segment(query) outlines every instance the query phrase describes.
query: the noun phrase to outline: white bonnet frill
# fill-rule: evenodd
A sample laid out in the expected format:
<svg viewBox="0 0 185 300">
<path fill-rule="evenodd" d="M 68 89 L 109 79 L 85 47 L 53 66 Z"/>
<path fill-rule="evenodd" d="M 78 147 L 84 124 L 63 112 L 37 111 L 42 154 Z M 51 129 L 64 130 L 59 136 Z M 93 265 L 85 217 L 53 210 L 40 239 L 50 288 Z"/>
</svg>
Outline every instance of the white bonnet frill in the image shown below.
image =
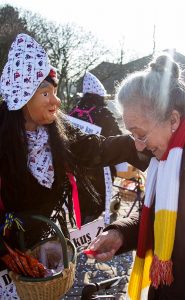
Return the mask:
<svg viewBox="0 0 185 300">
<path fill-rule="evenodd" d="M 22 108 L 31 98 L 39 86 L 42 81 L 46 78 L 50 71 L 50 66 L 48 57 L 44 49 L 33 38 L 26 34 L 21 33 L 17 36 L 15 40 L 12 44 L 8 56 L 8 60 L 3 70 L 2 75 L 0 81 L 0 93 L 2 96 L 4 101 L 6 101 L 9 110 L 17 110 Z"/>
<path fill-rule="evenodd" d="M 87 93 L 97 94 L 98 95 L 103 97 L 106 96 L 106 91 L 104 87 L 100 81 L 99 82 L 98 78 L 91 73 L 90 72 L 86 72 L 86 73 L 83 80 L 83 95 Z"/>
</svg>

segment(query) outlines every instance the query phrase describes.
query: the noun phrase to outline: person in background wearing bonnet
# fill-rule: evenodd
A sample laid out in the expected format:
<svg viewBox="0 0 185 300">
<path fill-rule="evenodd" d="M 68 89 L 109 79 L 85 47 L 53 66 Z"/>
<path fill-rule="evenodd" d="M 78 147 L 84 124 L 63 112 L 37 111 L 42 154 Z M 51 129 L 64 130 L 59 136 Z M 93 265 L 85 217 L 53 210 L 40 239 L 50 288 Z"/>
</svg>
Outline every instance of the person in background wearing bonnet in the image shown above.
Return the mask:
<svg viewBox="0 0 185 300">
<path fill-rule="evenodd" d="M 11 46 L 8 56 L 8 60 L 1 75 L 0 84 L 0 90 L 3 100 L 0 105 L 0 173 L 1 185 L 0 218 L 0 238 L 5 240 L 13 248 L 19 248 L 17 237 L 17 231 L 16 221 L 20 220 L 25 232 L 25 242 L 26 248 L 30 248 L 42 239 L 48 237 L 52 229 L 43 223 L 34 222 L 29 218 L 29 214 L 39 214 L 50 218 L 59 225 L 66 236 L 68 236 L 66 220 L 66 212 L 63 207 L 64 203 L 68 210 L 71 224 L 73 220 L 73 204 L 76 221 L 76 227 L 81 228 L 80 212 L 75 177 L 82 181 L 85 188 L 89 188 L 83 171 L 85 167 L 97 167 L 107 165 L 113 165 L 122 161 L 127 161 L 139 168 L 146 169 L 149 159 L 147 155 L 138 153 L 131 137 L 127 135 L 109 138 L 99 137 L 95 135 L 86 135 L 74 128 L 67 122 L 67 118 L 60 110 L 60 100 L 57 96 L 57 73 L 50 65 L 46 52 L 33 38 L 25 34 L 19 34 Z M 18 299 L 13 284 L 3 280 L 7 274 L 6 267 L 0 259 L 0 286 L 1 299 Z M 6 253 L 2 243 L 0 243 L 0 258 Z M 10 215 L 12 227 L 8 227 L 8 235 L 6 226 Z"/>
<path fill-rule="evenodd" d="M 185 239 L 183 235 L 185 231 L 185 87 L 180 78 L 179 67 L 170 57 L 163 55 L 157 58 L 146 71 L 132 75 L 122 83 L 118 92 L 118 100 L 123 110 L 123 115 L 126 127 L 131 132 L 138 151 L 142 151 L 146 148 L 153 153 L 147 173 L 144 205 L 141 215 L 134 214 L 128 219 L 113 223 L 90 245 L 90 250 L 97 251 L 96 260 L 102 260 L 110 259 L 113 255 L 133 249 L 137 249 L 136 256 L 128 287 L 127 299 L 136 300 L 140 299 L 159 300 L 185 299 Z"/>
<path fill-rule="evenodd" d="M 105 101 L 106 91 L 104 87 L 97 77 L 89 72 L 86 73 L 83 79 L 83 96 L 77 104 L 71 111 L 70 115 L 74 117 L 101 127 L 101 135 L 105 136 L 105 137 L 118 135 L 122 134 L 116 119 L 108 108 Z M 103 168 L 98 168 L 88 169 L 86 173 L 89 180 L 99 195 L 100 202 L 96 204 L 93 200 L 92 194 L 82 187 L 77 182 L 78 186 L 79 197 L 82 219 L 82 223 L 86 223 L 92 221 L 98 217 L 105 209 L 105 201 L 109 201 L 105 198 L 109 196 L 108 189 L 112 189 L 112 180 L 116 173 L 115 167 L 111 166 L 111 171 Z M 108 172 L 111 174 L 107 178 L 107 182 L 110 186 L 106 189 L 104 172 Z"/>
</svg>

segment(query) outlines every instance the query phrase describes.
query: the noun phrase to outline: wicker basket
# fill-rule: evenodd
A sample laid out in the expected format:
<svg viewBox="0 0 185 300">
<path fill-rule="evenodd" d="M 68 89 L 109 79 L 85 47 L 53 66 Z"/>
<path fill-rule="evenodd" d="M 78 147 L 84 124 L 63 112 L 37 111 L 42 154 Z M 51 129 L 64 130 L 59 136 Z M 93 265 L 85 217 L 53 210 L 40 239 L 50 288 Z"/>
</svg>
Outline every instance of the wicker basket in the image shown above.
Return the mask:
<svg viewBox="0 0 185 300">
<path fill-rule="evenodd" d="M 74 282 L 75 274 L 76 250 L 73 244 L 69 240 L 65 239 L 64 235 L 56 225 L 49 219 L 43 216 L 37 215 L 33 215 L 32 218 L 37 220 L 46 222 L 53 227 L 57 234 L 57 238 L 60 242 L 62 246 L 62 254 L 63 258 L 64 270 L 60 272 L 55 274 L 55 275 L 42 278 L 36 278 L 24 277 L 16 274 L 11 271 L 10 276 L 14 282 L 16 286 L 17 292 L 21 300 L 57 300 L 67 293 L 67 292 L 72 286 Z M 34 247 L 31 252 L 34 257 L 36 253 L 38 246 L 51 239 L 47 239 Z M 69 260 L 68 250 L 70 247 L 70 253 L 72 250 L 72 254 Z"/>
</svg>

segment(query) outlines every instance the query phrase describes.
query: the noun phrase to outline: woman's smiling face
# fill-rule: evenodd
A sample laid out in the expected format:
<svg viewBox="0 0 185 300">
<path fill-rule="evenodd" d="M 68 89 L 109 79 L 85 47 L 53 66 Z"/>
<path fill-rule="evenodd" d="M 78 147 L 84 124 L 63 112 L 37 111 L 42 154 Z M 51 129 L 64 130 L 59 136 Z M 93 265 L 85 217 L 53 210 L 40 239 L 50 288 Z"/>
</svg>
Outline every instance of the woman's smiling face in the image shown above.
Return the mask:
<svg viewBox="0 0 185 300">
<path fill-rule="evenodd" d="M 178 113 L 176 111 L 172 113 L 171 117 L 167 121 L 159 122 L 155 119 L 146 115 L 142 108 L 138 106 L 130 106 L 128 105 L 124 107 L 124 111 L 123 116 L 126 128 L 130 131 L 135 141 L 135 144 L 138 151 L 142 151 L 146 148 L 152 152 L 157 159 L 161 159 L 161 158 L 167 149 L 170 139 L 172 135 L 174 123 L 172 121 L 174 118 L 174 114 Z M 174 129 L 178 128 L 179 124 L 177 120 L 178 125 L 177 123 Z"/>
<path fill-rule="evenodd" d="M 23 112 L 26 122 L 26 129 L 29 130 L 34 130 L 39 126 L 49 124 L 53 122 L 56 118 L 59 107 L 61 102 L 59 98 L 56 96 L 57 88 L 55 87 L 50 83 L 44 80 L 39 87 L 33 96 L 23 108 Z"/>
</svg>

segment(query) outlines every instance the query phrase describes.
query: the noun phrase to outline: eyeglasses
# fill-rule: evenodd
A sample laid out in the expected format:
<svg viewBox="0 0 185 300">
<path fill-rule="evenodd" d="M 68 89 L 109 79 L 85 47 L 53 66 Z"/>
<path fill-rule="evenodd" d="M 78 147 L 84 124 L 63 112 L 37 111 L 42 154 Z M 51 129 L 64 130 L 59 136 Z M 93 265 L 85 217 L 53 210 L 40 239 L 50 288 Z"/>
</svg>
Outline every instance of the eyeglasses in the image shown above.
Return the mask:
<svg viewBox="0 0 185 300">
<path fill-rule="evenodd" d="M 157 124 L 156 122 L 155 124 L 149 132 L 150 133 L 147 133 L 144 137 L 140 138 L 135 137 L 134 134 L 131 134 L 131 135 L 135 142 L 139 142 L 145 144 L 146 145 L 148 139 L 152 133 L 155 128 Z"/>
</svg>

